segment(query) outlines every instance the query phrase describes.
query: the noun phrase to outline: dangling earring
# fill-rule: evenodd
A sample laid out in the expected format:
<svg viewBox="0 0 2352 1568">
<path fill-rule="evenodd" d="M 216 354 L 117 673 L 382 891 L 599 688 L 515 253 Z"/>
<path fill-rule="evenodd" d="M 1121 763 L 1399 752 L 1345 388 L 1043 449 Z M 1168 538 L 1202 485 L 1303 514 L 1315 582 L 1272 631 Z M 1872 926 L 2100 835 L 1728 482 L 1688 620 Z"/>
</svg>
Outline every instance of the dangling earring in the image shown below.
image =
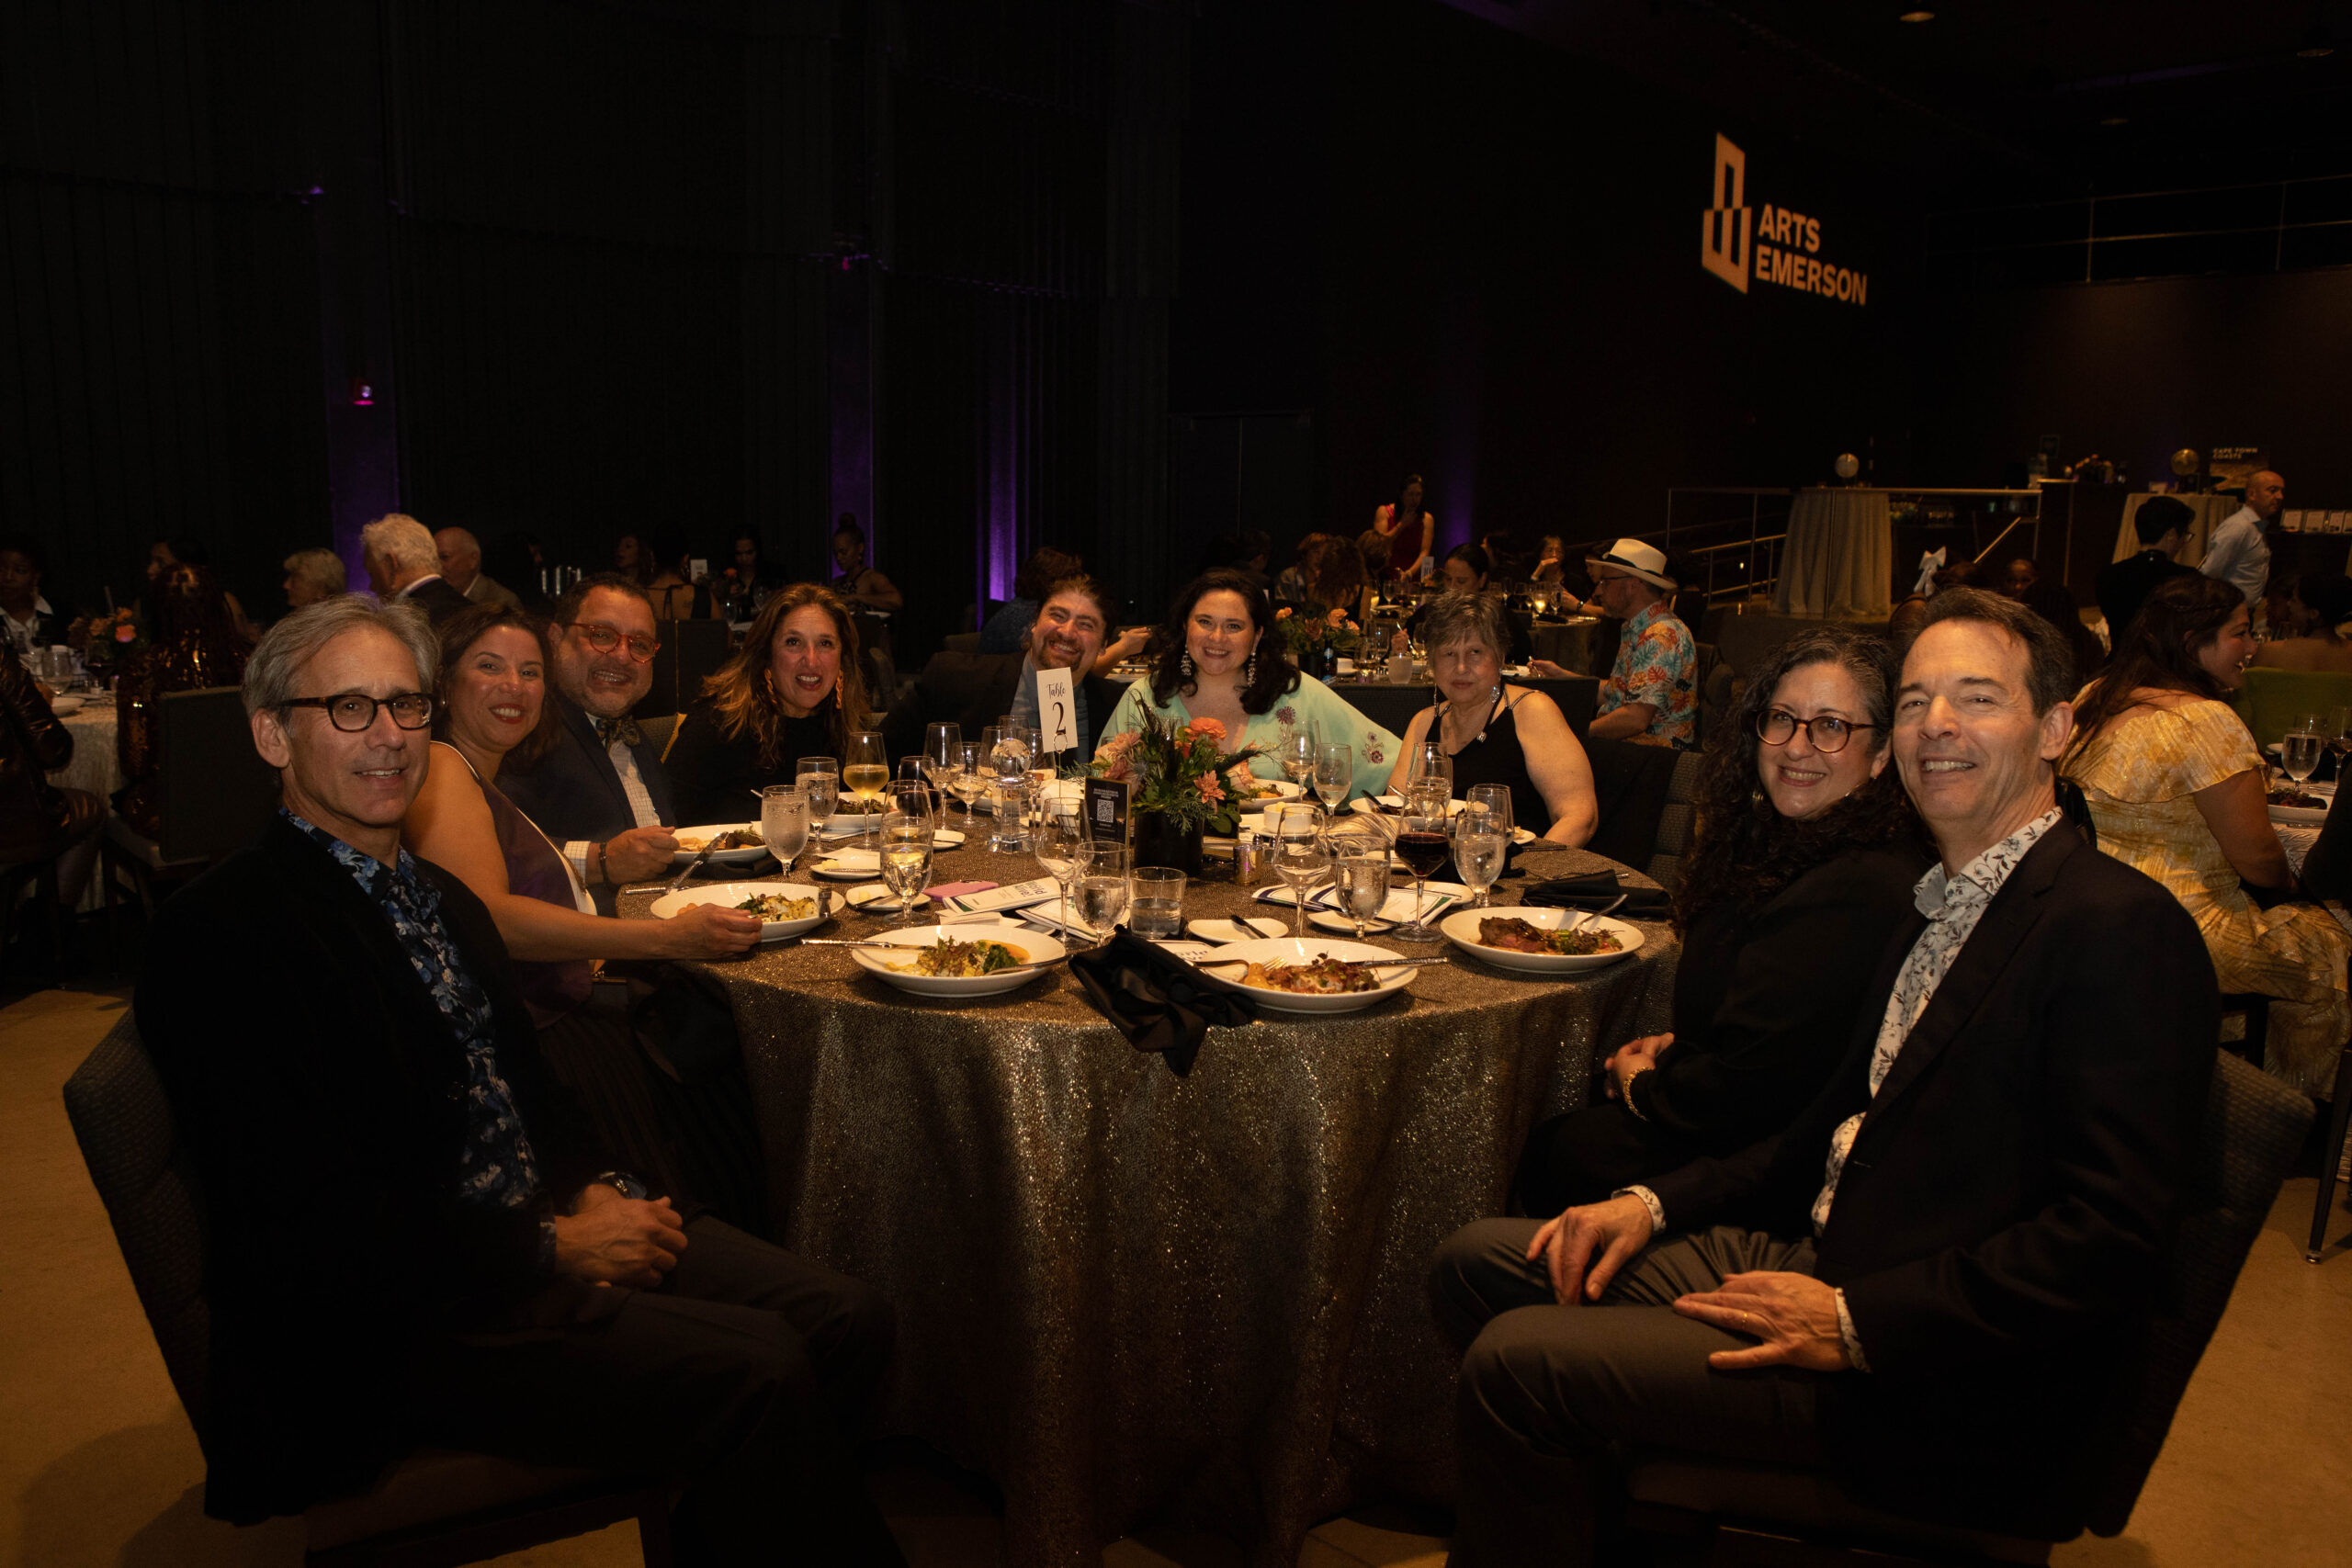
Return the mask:
<svg viewBox="0 0 2352 1568">
<path fill-rule="evenodd" d="M 1188 681 L 1194 673 L 1193 662 L 1188 646 L 1181 657 L 1180 668 L 1182 673 Z"/>
<path fill-rule="evenodd" d="M 1254 683 L 1255 658 L 1254 648 L 1245 663 L 1244 679 L 1245 687 Z"/>
</svg>

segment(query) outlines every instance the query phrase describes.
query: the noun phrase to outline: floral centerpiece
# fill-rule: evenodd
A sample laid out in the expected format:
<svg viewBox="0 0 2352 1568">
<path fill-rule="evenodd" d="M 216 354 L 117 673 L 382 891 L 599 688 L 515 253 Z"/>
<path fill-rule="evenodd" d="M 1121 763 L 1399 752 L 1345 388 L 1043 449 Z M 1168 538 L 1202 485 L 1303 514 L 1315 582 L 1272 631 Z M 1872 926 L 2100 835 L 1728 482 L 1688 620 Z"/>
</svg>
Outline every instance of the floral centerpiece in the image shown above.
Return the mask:
<svg viewBox="0 0 2352 1568">
<path fill-rule="evenodd" d="M 123 606 L 107 615 L 95 615 L 73 627 L 85 646 L 85 660 L 94 667 L 103 668 L 146 646 L 146 630 L 135 607 Z"/>
<path fill-rule="evenodd" d="M 1323 615 L 1296 615 L 1288 606 L 1276 611 L 1275 629 L 1291 660 L 1305 671 L 1326 679 L 1336 671 L 1337 660 L 1343 654 L 1352 655 L 1362 643 L 1361 628 L 1339 608 Z"/>
<path fill-rule="evenodd" d="M 1092 776 L 1130 782 L 1133 786 L 1131 804 L 1137 864 L 1169 864 L 1195 874 L 1200 868 L 1200 840 L 1206 831 L 1234 833 L 1243 803 L 1250 798 L 1248 761 L 1261 752 L 1254 744 L 1227 753 L 1225 726 L 1212 718 L 1195 718 L 1180 727 L 1166 726 L 1148 712 L 1141 716 L 1141 729 L 1113 736 L 1101 744 L 1087 769 Z"/>
</svg>

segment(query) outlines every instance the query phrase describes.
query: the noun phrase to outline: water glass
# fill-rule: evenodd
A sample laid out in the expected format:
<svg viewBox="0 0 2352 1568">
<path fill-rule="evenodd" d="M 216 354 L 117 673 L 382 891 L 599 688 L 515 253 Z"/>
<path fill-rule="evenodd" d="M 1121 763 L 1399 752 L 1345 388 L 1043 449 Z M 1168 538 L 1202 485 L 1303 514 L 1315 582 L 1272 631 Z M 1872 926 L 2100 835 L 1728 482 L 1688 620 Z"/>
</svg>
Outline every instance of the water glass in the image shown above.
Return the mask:
<svg viewBox="0 0 2352 1568">
<path fill-rule="evenodd" d="M 967 838 L 972 829 L 970 819 L 976 801 L 985 786 L 983 773 L 983 749 L 979 742 L 960 742 L 952 749 L 950 767 L 947 775 L 947 787 L 964 806 Z"/>
<path fill-rule="evenodd" d="M 1080 920 L 1103 934 L 1106 941 L 1125 911 L 1130 895 L 1130 852 L 1125 844 L 1103 840 L 1088 841 L 1081 855 L 1082 874 L 1078 888 Z"/>
<path fill-rule="evenodd" d="M 2338 759 L 2338 772 L 2341 775 L 2341 760 L 2352 750 L 2352 706 L 2339 706 L 2332 709 L 2328 726 L 2329 748 Z"/>
<path fill-rule="evenodd" d="M 1453 825 L 1453 860 L 1460 880 L 1474 891 L 1474 907 L 1484 908 L 1490 904 L 1488 890 L 1503 868 L 1510 833 L 1498 828 L 1489 813 L 1473 806 L 1455 818 Z"/>
<path fill-rule="evenodd" d="M 1283 731 L 1278 739 L 1275 756 L 1285 778 L 1304 790 L 1314 775 L 1316 763 L 1316 742 L 1310 729 L 1295 729 Z"/>
<path fill-rule="evenodd" d="M 806 848 L 810 828 L 810 808 L 807 794 L 798 786 L 776 784 L 764 787 L 762 792 L 760 822 L 763 840 L 770 852 L 779 861 L 787 875 L 794 861 Z"/>
<path fill-rule="evenodd" d="M 985 766 L 994 805 L 995 825 L 989 849 L 1017 853 L 1026 848 L 1022 832 L 1022 815 L 1025 807 L 1025 795 L 1035 748 L 1032 730 L 1009 723 L 984 729 Z"/>
<path fill-rule="evenodd" d="M 929 879 L 933 852 L 933 832 L 928 818 L 898 812 L 885 812 L 880 829 L 880 869 L 885 886 L 900 898 L 899 913 L 888 924 L 900 928 L 912 923 L 912 913 Z"/>
<path fill-rule="evenodd" d="M 1390 854 L 1385 841 L 1366 845 L 1357 840 L 1344 840 L 1334 859 L 1334 880 L 1341 909 L 1354 924 L 1359 941 L 1365 940 L 1367 922 L 1378 918 L 1385 904 L 1390 887 Z"/>
<path fill-rule="evenodd" d="M 1323 743 L 1317 749 L 1313 774 L 1313 791 L 1329 810 L 1337 811 L 1345 801 L 1352 787 L 1354 774 L 1351 746 L 1343 742 Z"/>
<path fill-rule="evenodd" d="M 2324 743 L 2321 718 L 2315 715 L 2307 715 L 2298 718 L 2283 736 L 2282 761 L 2286 772 L 2299 784 L 2305 783 L 2316 769 Z"/>
<path fill-rule="evenodd" d="M 829 756 L 813 756 L 799 758 L 796 763 L 796 783 L 808 797 L 810 832 L 821 837 L 823 829 L 830 823 L 839 805 L 841 784 L 838 761 Z"/>
<path fill-rule="evenodd" d="M 1169 939 L 1180 934 L 1182 923 L 1182 908 L 1186 882 L 1185 874 L 1179 869 L 1153 866 L 1137 867 L 1132 874 L 1130 929 L 1146 939 Z"/>
<path fill-rule="evenodd" d="M 956 752 L 961 742 L 960 725 L 955 722 L 933 722 L 927 725 L 922 754 L 926 774 L 936 787 L 944 792 L 947 787 L 945 776 L 956 766 Z"/>
<path fill-rule="evenodd" d="M 1319 807 L 1302 802 L 1284 802 L 1270 807 L 1265 815 L 1267 860 L 1272 868 L 1289 885 L 1294 894 L 1294 937 L 1305 938 L 1305 910 L 1308 888 L 1329 873 L 1332 860 L 1327 836 L 1328 816 Z"/>
</svg>

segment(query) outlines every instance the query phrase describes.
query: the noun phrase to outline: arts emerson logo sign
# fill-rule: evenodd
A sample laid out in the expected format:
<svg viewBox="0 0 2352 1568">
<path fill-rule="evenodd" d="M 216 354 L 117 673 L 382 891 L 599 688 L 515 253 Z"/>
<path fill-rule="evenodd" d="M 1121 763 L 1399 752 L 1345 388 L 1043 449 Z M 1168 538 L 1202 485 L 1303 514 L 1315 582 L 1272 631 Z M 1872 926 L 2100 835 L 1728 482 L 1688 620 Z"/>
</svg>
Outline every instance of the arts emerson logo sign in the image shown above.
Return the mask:
<svg viewBox="0 0 2352 1568">
<path fill-rule="evenodd" d="M 1752 279 L 1861 306 L 1867 305 L 1868 275 L 1819 259 L 1822 230 L 1819 220 L 1769 203 L 1757 209 L 1747 204 L 1745 152 L 1719 133 L 1716 138 L 1709 207 L 1702 216 L 1702 266 L 1745 295 Z"/>
</svg>

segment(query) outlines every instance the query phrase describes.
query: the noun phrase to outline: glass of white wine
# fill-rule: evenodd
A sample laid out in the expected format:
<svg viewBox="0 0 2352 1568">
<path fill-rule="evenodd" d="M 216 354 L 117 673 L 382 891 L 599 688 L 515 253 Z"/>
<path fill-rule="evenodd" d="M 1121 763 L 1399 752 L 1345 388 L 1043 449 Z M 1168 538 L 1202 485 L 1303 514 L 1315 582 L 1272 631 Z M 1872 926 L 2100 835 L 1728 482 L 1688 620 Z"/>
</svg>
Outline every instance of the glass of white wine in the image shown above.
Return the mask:
<svg viewBox="0 0 2352 1568">
<path fill-rule="evenodd" d="M 1354 774 L 1351 745 L 1342 741 L 1319 744 L 1316 750 L 1312 778 L 1313 791 L 1328 809 L 1335 813 L 1345 801 L 1352 787 Z"/>
<path fill-rule="evenodd" d="M 844 737 L 841 776 L 846 800 L 857 815 L 867 816 L 879 812 L 883 807 L 882 792 L 891 774 L 885 739 L 879 731 L 853 730 Z"/>
<path fill-rule="evenodd" d="M 1107 942 L 1126 909 L 1130 895 L 1131 853 L 1125 844 L 1102 840 L 1089 840 L 1081 851 L 1082 874 L 1078 884 L 1079 919 L 1102 935 Z"/>
<path fill-rule="evenodd" d="M 900 898 L 899 913 L 888 924 L 902 928 L 912 923 L 913 909 L 929 880 L 933 852 L 933 830 L 928 817 L 894 811 L 884 814 L 880 829 L 880 868 L 885 886 Z"/>
</svg>

